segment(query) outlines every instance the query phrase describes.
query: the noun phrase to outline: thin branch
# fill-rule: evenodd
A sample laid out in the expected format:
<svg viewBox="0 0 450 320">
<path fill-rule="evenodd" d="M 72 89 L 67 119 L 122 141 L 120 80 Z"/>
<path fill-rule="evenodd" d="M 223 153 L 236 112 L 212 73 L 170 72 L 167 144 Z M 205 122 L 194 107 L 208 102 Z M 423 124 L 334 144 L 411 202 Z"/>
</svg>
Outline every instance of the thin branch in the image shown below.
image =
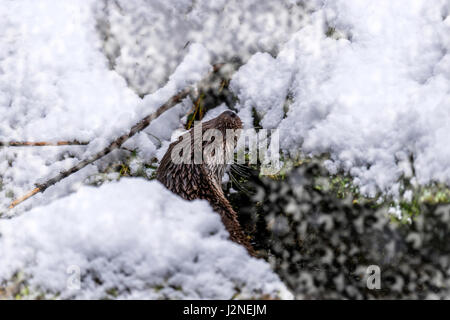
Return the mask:
<svg viewBox="0 0 450 320">
<path fill-rule="evenodd" d="M 22 202 L 31 197 L 37 193 L 41 191 L 40 190 L 39 188 L 36 188 L 34 189 L 22 197 L 13 201 L 10 205 L 9 207 L 10 209 L 14 207 L 18 204 Z"/>
<path fill-rule="evenodd" d="M 72 141 L 61 141 L 53 142 L 41 141 L 37 142 L 25 141 L 18 141 L 4 142 L 0 141 L 0 147 L 17 147 L 40 146 L 54 146 L 77 145 L 88 145 L 91 141 L 80 141 L 74 140 Z M 226 63 L 218 63 L 213 65 L 213 73 L 218 72 Z M 157 139 L 161 144 L 161 140 L 157 137 L 150 133 L 146 133 Z M 202 97 L 197 100 L 196 105 L 193 110 L 198 107 L 197 105 Z"/>
<path fill-rule="evenodd" d="M 9 210 L 38 193 L 43 192 L 48 188 L 67 177 L 115 150 L 119 148 L 129 139 L 139 132 L 147 128 L 154 119 L 158 118 L 161 114 L 170 109 L 179 103 L 193 91 L 192 87 L 187 87 L 171 98 L 154 112 L 141 120 L 133 126 L 131 128 L 128 133 L 121 135 L 108 146 L 101 151 L 84 160 L 80 161 L 77 165 L 65 171 L 63 171 L 54 177 L 41 184 L 36 184 L 36 188 L 31 191 L 21 198 L 15 200 L 9 205 Z M 213 72 L 219 71 L 224 64 L 217 64 L 213 66 Z"/>
<path fill-rule="evenodd" d="M 14 201 L 10 204 L 9 209 L 13 208 L 22 202 L 40 192 L 44 192 L 48 188 L 72 174 L 78 171 L 120 147 L 124 143 L 133 136 L 147 127 L 153 120 L 157 118 L 163 113 L 176 105 L 191 92 L 191 88 L 189 87 L 183 90 L 179 93 L 171 98 L 153 113 L 147 116 L 133 126 L 128 133 L 122 135 L 115 140 L 108 146 L 101 151 L 84 160 L 80 161 L 77 165 L 65 171 L 63 171 L 54 177 L 41 184 L 36 184 L 36 188 L 25 196 Z"/>
<path fill-rule="evenodd" d="M 22 141 L 1 142 L 0 143 L 0 147 L 16 147 L 37 146 L 55 146 L 76 145 L 86 145 L 90 142 L 82 142 L 74 140 L 75 141 L 62 141 L 52 142 L 42 141 L 38 142 Z"/>
</svg>

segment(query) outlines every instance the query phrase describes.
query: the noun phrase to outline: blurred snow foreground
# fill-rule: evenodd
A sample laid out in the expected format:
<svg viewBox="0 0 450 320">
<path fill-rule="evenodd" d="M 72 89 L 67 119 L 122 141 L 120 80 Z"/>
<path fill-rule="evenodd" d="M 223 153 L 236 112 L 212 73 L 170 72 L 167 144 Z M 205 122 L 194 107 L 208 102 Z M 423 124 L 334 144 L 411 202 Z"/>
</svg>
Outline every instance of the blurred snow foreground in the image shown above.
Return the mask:
<svg viewBox="0 0 450 320">
<path fill-rule="evenodd" d="M 98 188 L 85 186 L 69 197 L 56 200 L 50 205 L 36 208 L 17 218 L 0 222 L 1 242 L 0 279 L 12 279 L 17 270 L 31 276 L 27 281 L 32 293 L 63 298 L 142 298 L 146 299 L 167 298 L 213 298 L 220 299 L 260 297 L 264 295 L 289 299 L 290 294 L 265 261 L 249 257 L 244 248 L 227 240 L 228 236 L 218 214 L 214 213 L 205 201 L 186 201 L 173 194 L 158 182 L 141 179 L 123 179 L 119 182 L 106 184 Z"/>
<path fill-rule="evenodd" d="M 191 1 L 121 0 L 115 1 L 18 1 L 0 0 L 0 141 L 53 141 L 68 140 L 91 141 L 87 147 L 0 148 L 0 214 L 6 215 L 5 209 L 12 199 L 30 190 L 36 182 L 42 182 L 101 149 L 184 87 L 198 82 L 211 68 L 210 63 L 221 62 L 237 55 L 244 64 L 233 77 L 230 87 L 240 100 L 235 107 L 248 127 L 252 125 L 252 109 L 260 116 L 262 128 L 279 128 L 282 151 L 294 157 L 301 151 L 308 155 L 331 154 L 327 166 L 332 174 L 341 170 L 351 174 L 363 194 L 373 196 L 378 190 L 396 197 L 401 197 L 399 177 L 411 177 L 413 183 L 450 182 L 450 148 L 447 142 L 450 131 L 450 6 L 449 0 L 313 1 Z M 186 203 L 169 194 L 154 182 L 125 181 L 95 189 L 80 186 L 84 180 L 109 162 L 105 159 L 78 172 L 18 207 L 14 214 L 29 209 L 33 211 L 0 224 L 0 277 L 4 280 L 20 269 L 31 274 L 30 283 L 65 297 L 102 297 L 104 290 L 113 289 L 126 296 L 125 282 L 133 287 L 130 296 L 148 292 L 175 297 L 231 297 L 233 284 L 248 279 L 243 286 L 249 292 L 266 292 L 281 286 L 265 264 L 251 259 L 238 247 L 227 241 L 217 216 L 203 203 Z M 173 131 L 179 127 L 193 102 L 187 98 L 126 144 L 142 158 L 160 157 Z M 68 292 L 65 287 L 68 263 L 79 264 L 89 291 Z M 157 292 L 143 284 L 147 274 L 156 282 L 167 281 L 179 290 Z M 203 244 L 182 249 L 185 245 L 196 241 Z M 55 200 L 77 190 L 71 197 Z M 230 266 L 237 263 L 244 264 L 232 270 Z M 208 236 L 208 229 L 218 233 Z"/>
</svg>

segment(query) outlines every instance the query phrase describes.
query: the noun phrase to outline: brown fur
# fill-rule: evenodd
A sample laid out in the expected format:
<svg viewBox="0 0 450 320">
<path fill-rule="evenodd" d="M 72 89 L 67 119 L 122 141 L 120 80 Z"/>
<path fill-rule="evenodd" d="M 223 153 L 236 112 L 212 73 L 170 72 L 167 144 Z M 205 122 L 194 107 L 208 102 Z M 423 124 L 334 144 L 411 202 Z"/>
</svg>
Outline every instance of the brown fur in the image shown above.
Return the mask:
<svg viewBox="0 0 450 320">
<path fill-rule="evenodd" d="M 229 202 L 224 195 L 221 185 L 226 164 L 210 165 L 204 162 L 200 164 L 193 164 L 194 157 L 192 152 L 191 163 L 174 164 L 172 160 L 171 154 L 173 150 L 179 143 L 185 139 L 190 139 L 191 149 L 192 151 L 195 144 L 202 144 L 202 151 L 211 141 L 203 142 L 194 140 L 194 128 L 171 144 L 166 152 L 156 173 L 156 178 L 161 182 L 170 190 L 187 200 L 200 199 L 207 199 L 215 211 L 219 213 L 224 224 L 230 235 L 230 239 L 246 247 L 249 253 L 253 255 L 255 254 L 254 250 L 239 223 L 236 213 Z M 217 129 L 221 131 L 223 138 L 222 145 L 223 149 L 225 148 L 226 134 L 226 129 L 242 129 L 242 123 L 239 117 L 234 113 L 230 111 L 226 111 L 217 117 L 211 120 L 202 123 L 202 134 L 209 129 Z M 233 139 L 234 144 L 230 147 L 234 149 L 237 137 Z"/>
</svg>

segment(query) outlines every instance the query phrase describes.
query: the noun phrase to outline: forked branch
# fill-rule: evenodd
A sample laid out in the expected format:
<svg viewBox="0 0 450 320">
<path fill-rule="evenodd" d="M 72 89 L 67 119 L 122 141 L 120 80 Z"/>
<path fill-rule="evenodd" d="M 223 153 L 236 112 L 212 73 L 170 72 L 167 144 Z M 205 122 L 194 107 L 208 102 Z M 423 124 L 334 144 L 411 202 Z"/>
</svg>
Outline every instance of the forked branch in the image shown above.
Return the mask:
<svg viewBox="0 0 450 320">
<path fill-rule="evenodd" d="M 120 146 L 137 133 L 148 127 L 151 122 L 165 112 L 180 102 L 191 92 L 191 87 L 185 89 L 171 98 L 153 113 L 147 116 L 133 126 L 128 133 L 124 134 L 116 139 L 109 145 L 99 152 L 86 159 L 81 161 L 73 167 L 60 173 L 54 177 L 41 184 L 37 184 L 35 189 L 24 196 L 15 200 L 10 204 L 9 209 L 13 208 L 24 201 L 38 193 L 45 191 L 46 189 L 72 174 L 78 171 L 113 151 L 114 150 L 120 148 Z"/>
<path fill-rule="evenodd" d="M 54 177 L 41 184 L 36 184 L 36 188 L 29 192 L 24 196 L 13 201 L 9 207 L 11 209 L 38 193 L 43 192 L 48 188 L 67 177 L 115 150 L 119 148 L 129 139 L 139 132 L 147 128 L 154 119 L 158 118 L 161 114 L 170 109 L 179 103 L 191 93 L 193 87 L 187 87 L 171 98 L 154 112 L 141 120 L 133 126 L 131 128 L 128 133 L 122 135 L 113 141 L 112 143 L 102 150 L 86 159 L 81 161 L 73 167 L 60 173 Z M 220 70 L 224 64 L 217 64 L 213 66 L 213 72 L 216 72 Z"/>
</svg>

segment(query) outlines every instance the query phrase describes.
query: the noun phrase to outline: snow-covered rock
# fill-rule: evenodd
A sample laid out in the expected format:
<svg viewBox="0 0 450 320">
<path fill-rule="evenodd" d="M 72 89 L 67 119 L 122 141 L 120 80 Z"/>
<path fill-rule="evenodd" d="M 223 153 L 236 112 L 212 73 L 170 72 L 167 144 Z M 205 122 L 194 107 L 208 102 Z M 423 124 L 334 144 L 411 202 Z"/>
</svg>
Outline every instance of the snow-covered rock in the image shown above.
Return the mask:
<svg viewBox="0 0 450 320">
<path fill-rule="evenodd" d="M 98 188 L 84 187 L 70 196 L 56 200 L 49 205 L 36 208 L 10 220 L 0 220 L 0 283 L 10 280 L 18 272 L 23 273 L 32 294 L 45 294 L 49 297 L 98 299 L 107 297 L 152 299 L 161 298 L 222 299 L 259 297 L 263 295 L 285 298 L 291 298 L 290 294 L 265 261 L 250 257 L 244 248 L 228 240 L 228 235 L 217 213 L 213 212 L 208 203 L 200 200 L 188 202 L 171 193 L 158 182 L 138 179 L 121 179 L 120 182 L 108 183 Z"/>
<path fill-rule="evenodd" d="M 332 159 L 326 163 L 331 173 L 341 170 L 351 174 L 363 194 L 374 196 L 378 190 L 399 197 L 398 179 L 403 175 L 412 178 L 412 182 L 424 184 L 434 181 L 450 184 L 450 148 L 447 142 L 450 134 L 450 3 L 446 1 L 388 1 L 343 1 L 318 1 L 310 23 L 295 34 L 274 60 L 264 54 L 256 54 L 239 71 L 232 80 L 231 87 L 244 101 L 238 105 L 241 114 L 249 115 L 249 108 L 254 108 L 263 118 L 260 125 L 270 128 L 279 122 L 282 150 L 293 155 L 301 149 L 305 154 L 314 155 L 329 153 Z M 286 117 L 280 122 L 282 98 L 292 97 Z M 411 156 L 414 160 L 415 177 L 408 162 Z M 271 110 L 276 107 L 278 114 Z"/>
</svg>

